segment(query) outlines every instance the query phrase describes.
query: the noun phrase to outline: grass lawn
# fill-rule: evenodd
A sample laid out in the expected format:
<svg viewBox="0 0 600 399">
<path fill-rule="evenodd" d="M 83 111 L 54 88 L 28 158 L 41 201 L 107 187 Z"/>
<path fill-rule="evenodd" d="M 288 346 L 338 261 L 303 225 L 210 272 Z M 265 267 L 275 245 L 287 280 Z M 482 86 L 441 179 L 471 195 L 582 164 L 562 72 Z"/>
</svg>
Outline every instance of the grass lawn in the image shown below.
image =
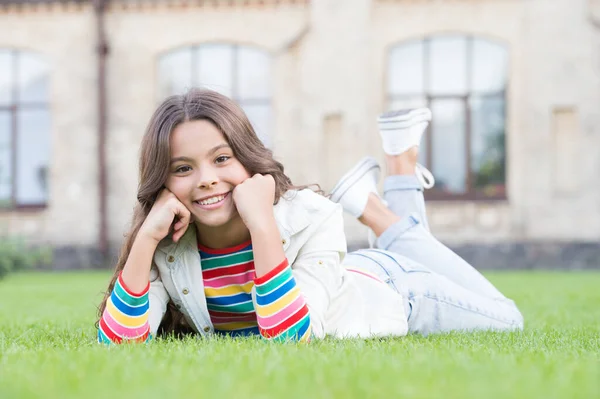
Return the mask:
<svg viewBox="0 0 600 399">
<path fill-rule="evenodd" d="M 95 308 L 109 277 L 107 273 L 82 273 L 28 274 L 12 275 L 0 282 L 0 398 L 178 398 L 197 397 L 234 398 L 347 398 L 351 397 L 422 398 L 440 397 L 447 398 L 600 398 L 600 272 L 506 272 L 486 273 L 506 295 L 515 299 L 525 316 L 526 330 L 519 333 L 452 334 L 428 337 L 410 336 L 401 339 L 336 341 L 328 340 L 308 344 L 272 344 L 254 340 L 213 339 L 209 340 L 189 339 L 182 341 L 158 340 L 148 345 L 128 345 L 108 348 L 95 344 Z"/>
</svg>

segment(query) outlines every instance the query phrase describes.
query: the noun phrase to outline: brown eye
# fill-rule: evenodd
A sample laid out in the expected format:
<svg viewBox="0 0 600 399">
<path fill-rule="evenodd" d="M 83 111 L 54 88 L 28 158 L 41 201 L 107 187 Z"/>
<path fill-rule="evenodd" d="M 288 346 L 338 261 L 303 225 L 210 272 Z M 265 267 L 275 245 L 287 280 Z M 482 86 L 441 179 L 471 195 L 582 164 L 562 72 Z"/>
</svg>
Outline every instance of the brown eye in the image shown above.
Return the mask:
<svg viewBox="0 0 600 399">
<path fill-rule="evenodd" d="M 225 155 L 221 155 L 215 159 L 215 163 L 222 163 L 230 159 L 230 157 Z"/>
<path fill-rule="evenodd" d="M 188 166 L 179 166 L 175 171 L 175 173 L 183 173 L 188 171 L 192 169 Z"/>
</svg>

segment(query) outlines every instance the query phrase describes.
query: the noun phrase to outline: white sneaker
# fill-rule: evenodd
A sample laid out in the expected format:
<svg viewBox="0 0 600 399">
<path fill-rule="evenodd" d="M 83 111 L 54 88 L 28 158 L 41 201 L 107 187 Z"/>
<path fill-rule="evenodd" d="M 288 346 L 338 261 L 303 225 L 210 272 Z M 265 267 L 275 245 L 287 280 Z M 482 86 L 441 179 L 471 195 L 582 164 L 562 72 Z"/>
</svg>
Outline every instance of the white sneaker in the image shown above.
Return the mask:
<svg viewBox="0 0 600 399">
<path fill-rule="evenodd" d="M 365 157 L 341 178 L 332 190 L 330 194 L 330 199 L 334 202 L 341 204 L 344 210 L 357 218 L 363 214 L 370 193 L 374 193 L 379 196 L 377 192 L 377 183 L 379 179 L 380 171 L 380 166 L 374 158 L 370 157 Z"/>
<path fill-rule="evenodd" d="M 381 114 L 378 119 L 378 125 L 384 151 L 387 155 L 397 155 L 402 153 L 413 147 L 420 145 L 421 139 L 432 117 L 431 111 L 427 108 L 417 108 L 392 111 Z M 415 174 L 425 190 L 431 188 L 435 185 L 435 180 L 431 172 L 421 164 L 417 164 Z"/>
<path fill-rule="evenodd" d="M 387 155 L 397 155 L 402 153 L 412 147 L 420 145 L 422 135 L 431 120 L 431 111 L 427 108 L 418 108 L 416 109 L 409 109 L 387 112 L 379 116 L 377 121 L 384 151 Z"/>
</svg>

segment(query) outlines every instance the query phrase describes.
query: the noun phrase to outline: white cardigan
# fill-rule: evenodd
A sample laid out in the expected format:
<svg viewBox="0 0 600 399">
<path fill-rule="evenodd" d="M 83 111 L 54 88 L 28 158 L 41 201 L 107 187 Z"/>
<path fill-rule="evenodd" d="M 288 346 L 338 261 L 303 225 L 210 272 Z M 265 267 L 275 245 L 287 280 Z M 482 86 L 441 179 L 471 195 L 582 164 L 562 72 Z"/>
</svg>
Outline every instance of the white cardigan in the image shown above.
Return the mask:
<svg viewBox="0 0 600 399">
<path fill-rule="evenodd" d="M 288 191 L 274 207 L 275 218 L 281 235 L 281 242 L 297 284 L 307 303 L 310 314 L 313 336 L 319 338 L 329 335 L 340 337 L 402 336 L 407 334 L 407 320 L 404 313 L 403 298 L 388 286 L 365 276 L 347 271 L 341 263 L 347 251 L 341 206 L 306 188 L 301 191 Z M 195 229 L 189 228 L 179 242 L 174 244 L 169 236 L 161 242 L 155 253 L 151 276 L 151 285 L 149 294 L 150 312 L 149 320 L 151 333 L 155 335 L 166 310 L 167 304 L 170 298 L 182 313 L 192 328 L 202 335 L 212 334 L 214 330 L 207 309 Z"/>
</svg>

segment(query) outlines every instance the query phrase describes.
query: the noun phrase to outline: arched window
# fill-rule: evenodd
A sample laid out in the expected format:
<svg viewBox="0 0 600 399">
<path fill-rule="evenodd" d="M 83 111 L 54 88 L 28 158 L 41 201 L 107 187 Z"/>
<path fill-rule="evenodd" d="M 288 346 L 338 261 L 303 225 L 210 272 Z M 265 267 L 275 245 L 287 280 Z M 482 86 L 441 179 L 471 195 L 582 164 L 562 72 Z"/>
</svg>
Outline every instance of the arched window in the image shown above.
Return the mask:
<svg viewBox="0 0 600 399">
<path fill-rule="evenodd" d="M 31 52 L 0 48 L 0 208 L 23 207 L 37 207 L 46 205 L 48 197 L 48 169 L 50 154 L 50 130 L 51 124 L 49 106 L 49 68 L 42 56 Z"/>
<path fill-rule="evenodd" d="M 191 87 L 205 87 L 219 92 L 226 95 L 235 101 L 244 109 L 259 137 L 266 145 L 270 145 L 272 112 L 271 101 L 271 82 L 270 57 L 268 53 L 257 48 L 230 44 L 211 43 L 197 46 L 181 48 L 164 54 L 159 60 L 158 71 L 160 101 L 168 95 L 181 94 Z"/>
<path fill-rule="evenodd" d="M 429 106 L 433 114 L 433 120 L 424 138 L 419 160 L 431 169 L 436 177 L 436 187 L 428 194 L 428 198 L 494 199 L 506 197 L 505 181 L 506 177 L 505 117 L 508 58 L 507 50 L 499 43 L 475 37 L 454 36 L 436 36 L 417 41 L 402 43 L 390 49 L 388 61 L 387 104 L 389 110 L 419 106 Z"/>
</svg>

